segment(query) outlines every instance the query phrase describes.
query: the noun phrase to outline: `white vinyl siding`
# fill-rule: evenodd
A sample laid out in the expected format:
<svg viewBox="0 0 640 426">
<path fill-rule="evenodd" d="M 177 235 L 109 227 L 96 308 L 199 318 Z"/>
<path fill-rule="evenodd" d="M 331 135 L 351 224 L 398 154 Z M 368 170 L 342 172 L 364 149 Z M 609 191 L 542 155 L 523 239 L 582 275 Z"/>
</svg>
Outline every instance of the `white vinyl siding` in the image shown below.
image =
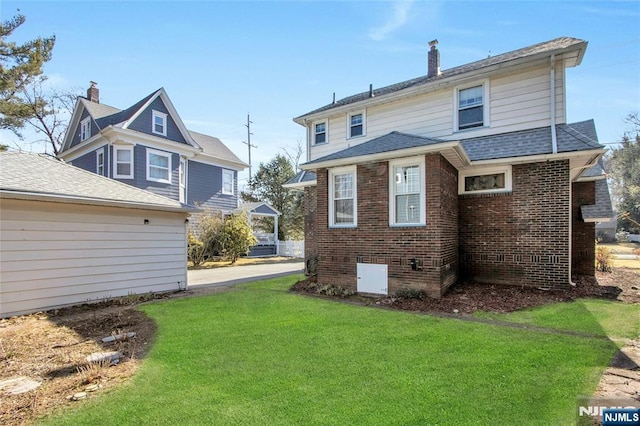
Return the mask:
<svg viewBox="0 0 640 426">
<path fill-rule="evenodd" d="M 167 135 L 167 114 L 158 111 L 152 110 L 152 133 L 159 134 L 165 136 Z"/>
<path fill-rule="evenodd" d="M 113 152 L 114 150 L 113 167 L 113 177 L 116 178 L 132 179 L 134 176 L 134 151 L 132 146 L 120 147 L 114 145 Z"/>
<path fill-rule="evenodd" d="M 425 225 L 426 221 L 425 188 L 425 162 L 424 157 L 415 157 L 389 162 L 390 177 L 389 188 L 390 188 L 389 219 L 391 226 L 408 226 Z"/>
<path fill-rule="evenodd" d="M 234 171 L 230 170 L 222 169 L 222 193 L 226 195 L 234 195 Z"/>
<path fill-rule="evenodd" d="M 134 209 L 3 199 L 0 226 L 2 241 L 0 247 L 2 294 L 1 317 L 68 305 L 102 300 L 106 298 L 153 292 L 174 291 L 185 287 L 187 278 L 186 271 L 185 214 Z M 143 219 L 148 219 L 146 226 Z"/>
<path fill-rule="evenodd" d="M 357 227 L 357 182 L 356 167 L 341 168 L 333 169 L 329 171 L 329 227 Z"/>
<path fill-rule="evenodd" d="M 146 180 L 151 181 L 171 184 L 172 165 L 171 162 L 171 154 L 166 152 L 149 149 L 146 150 L 147 156 Z"/>
<path fill-rule="evenodd" d="M 453 85 L 430 93 L 410 97 L 379 105 L 366 106 L 366 136 L 352 140 L 348 138 L 346 122 L 347 113 L 330 117 L 327 121 L 328 132 L 331 136 L 330 144 L 311 146 L 310 153 L 310 161 L 384 135 L 394 131 L 447 140 L 457 140 L 462 135 L 466 138 L 537 128 L 550 125 L 550 77 L 548 64 L 528 70 L 509 73 L 501 76 L 469 83 L 470 86 L 482 84 L 484 80 L 489 82 L 489 93 L 485 101 L 488 105 L 490 116 L 488 122 L 490 126 L 468 129 L 463 132 L 454 132 L 454 118 L 456 111 L 454 104 Z M 559 62 L 556 68 L 556 112 L 558 124 L 566 123 L 565 106 L 564 72 Z"/>
</svg>

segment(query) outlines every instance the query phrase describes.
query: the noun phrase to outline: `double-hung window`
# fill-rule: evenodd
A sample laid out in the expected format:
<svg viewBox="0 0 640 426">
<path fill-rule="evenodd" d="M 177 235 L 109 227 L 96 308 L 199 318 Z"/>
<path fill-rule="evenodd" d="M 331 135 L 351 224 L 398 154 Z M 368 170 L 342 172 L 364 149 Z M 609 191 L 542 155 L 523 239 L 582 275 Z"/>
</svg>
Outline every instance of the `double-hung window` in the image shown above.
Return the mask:
<svg viewBox="0 0 640 426">
<path fill-rule="evenodd" d="M 87 139 L 91 136 L 91 119 L 92 118 L 88 117 L 81 121 L 80 126 L 80 141 L 83 141 Z"/>
<path fill-rule="evenodd" d="M 114 146 L 114 155 L 113 166 L 114 170 L 113 177 L 116 178 L 132 179 L 134 177 L 133 170 L 133 159 L 134 159 L 132 146 L 120 147 Z"/>
<path fill-rule="evenodd" d="M 166 152 L 149 149 L 147 149 L 147 180 L 150 181 L 165 183 L 171 184 L 171 154 Z"/>
<path fill-rule="evenodd" d="M 423 157 L 414 157 L 416 158 L 404 159 L 390 162 L 390 213 L 390 226 L 398 226 L 426 225 L 425 192 L 425 163 Z"/>
<path fill-rule="evenodd" d="M 155 134 L 159 134 L 165 136 L 167 135 L 167 114 L 158 111 L 152 110 L 152 132 Z"/>
<path fill-rule="evenodd" d="M 322 144 L 327 142 L 327 128 L 326 130 L 327 123 L 325 122 L 318 122 L 320 123 L 315 123 L 313 127 L 314 129 L 314 144 Z"/>
<path fill-rule="evenodd" d="M 329 170 L 329 225 L 332 227 L 353 227 L 357 226 L 357 196 L 356 173 L 356 166 L 351 167 Z"/>
<path fill-rule="evenodd" d="M 235 174 L 233 170 L 229 170 L 223 169 L 222 172 L 222 193 L 228 195 L 234 195 L 234 186 Z"/>
<path fill-rule="evenodd" d="M 105 172 L 105 152 L 104 148 L 100 148 L 100 149 L 96 151 L 96 173 L 103 176 L 105 175 L 104 170 Z"/>
<path fill-rule="evenodd" d="M 457 116 L 458 130 L 462 130 L 477 127 L 481 127 L 485 125 L 485 112 L 484 85 L 480 85 L 472 87 L 457 90 Z"/>
<path fill-rule="evenodd" d="M 361 136 L 365 135 L 364 126 L 364 113 L 360 112 L 361 113 L 348 114 L 348 128 L 349 126 L 348 133 L 350 138 Z"/>
</svg>

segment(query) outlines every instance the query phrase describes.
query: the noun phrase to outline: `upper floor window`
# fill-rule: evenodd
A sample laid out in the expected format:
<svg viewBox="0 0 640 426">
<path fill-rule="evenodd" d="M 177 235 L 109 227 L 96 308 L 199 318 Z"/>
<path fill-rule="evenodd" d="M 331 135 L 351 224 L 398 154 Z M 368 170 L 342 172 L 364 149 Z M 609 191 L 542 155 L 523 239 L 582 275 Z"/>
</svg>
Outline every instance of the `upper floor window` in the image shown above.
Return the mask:
<svg viewBox="0 0 640 426">
<path fill-rule="evenodd" d="M 222 172 L 222 193 L 229 195 L 234 195 L 234 186 L 235 174 L 233 170 L 229 170 L 223 169 Z"/>
<path fill-rule="evenodd" d="M 353 227 L 357 226 L 357 198 L 356 175 L 356 166 L 346 168 L 334 169 L 329 172 L 329 225 L 332 227 Z"/>
<path fill-rule="evenodd" d="M 118 178 L 132 179 L 134 177 L 133 168 L 133 146 L 119 147 L 115 146 L 114 149 L 114 157 L 113 166 L 114 170 L 113 177 Z"/>
<path fill-rule="evenodd" d="M 96 151 L 96 172 L 99 176 L 100 175 L 104 176 L 105 166 L 105 159 L 104 148 L 100 148 L 100 149 Z"/>
<path fill-rule="evenodd" d="M 327 141 L 327 131 L 326 127 L 327 123 L 325 122 L 321 122 L 319 123 L 315 123 L 314 126 L 314 144 L 319 144 L 326 143 Z"/>
<path fill-rule="evenodd" d="M 364 113 L 357 113 L 355 114 L 349 114 L 348 117 L 349 133 L 349 138 L 365 135 L 364 126 Z"/>
<path fill-rule="evenodd" d="M 509 165 L 504 167 L 492 168 L 480 170 L 460 172 L 459 181 L 459 194 L 478 193 L 485 193 L 508 192 L 512 190 L 512 170 Z"/>
<path fill-rule="evenodd" d="M 424 157 L 417 157 L 390 162 L 390 225 L 424 225 L 426 222 Z"/>
<path fill-rule="evenodd" d="M 92 118 L 88 117 L 81 121 L 80 126 L 80 141 L 83 141 L 87 139 L 91 136 L 91 119 Z"/>
<path fill-rule="evenodd" d="M 458 118 L 458 130 L 462 130 L 477 127 L 481 127 L 485 125 L 484 106 L 485 106 L 484 91 L 484 85 L 480 85 L 458 90 L 457 100 Z"/>
<path fill-rule="evenodd" d="M 152 132 L 156 134 L 160 134 L 161 135 L 166 136 L 167 132 L 167 114 L 153 110 L 152 113 Z"/>
<path fill-rule="evenodd" d="M 171 154 L 166 152 L 148 149 L 147 150 L 147 180 L 152 181 L 171 184 Z"/>
</svg>

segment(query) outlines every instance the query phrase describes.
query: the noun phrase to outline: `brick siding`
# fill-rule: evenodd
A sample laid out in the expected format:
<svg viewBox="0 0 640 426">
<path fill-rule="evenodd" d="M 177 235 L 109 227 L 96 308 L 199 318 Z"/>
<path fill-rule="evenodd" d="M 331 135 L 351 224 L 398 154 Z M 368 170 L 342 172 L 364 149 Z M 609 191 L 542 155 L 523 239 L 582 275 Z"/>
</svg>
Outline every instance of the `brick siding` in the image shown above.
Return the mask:
<svg viewBox="0 0 640 426">
<path fill-rule="evenodd" d="M 534 163 L 513 166 L 513 184 L 511 193 L 488 196 L 465 195 L 460 197 L 459 209 L 461 278 L 469 280 L 498 284 L 513 284 L 526 286 L 559 288 L 569 286 L 569 213 L 570 181 L 568 160 Z"/>
<path fill-rule="evenodd" d="M 403 287 L 422 289 L 431 297 L 440 297 L 449 286 L 457 281 L 458 238 L 457 233 L 457 170 L 438 154 L 425 156 L 426 188 L 426 226 L 389 227 L 389 170 L 388 161 L 357 165 L 357 228 L 329 228 L 328 223 L 328 169 L 317 170 L 317 202 L 315 236 L 318 258 L 318 282 L 337 285 L 356 290 L 356 263 L 388 264 L 389 294 Z M 417 259 L 422 269 L 412 270 L 411 259 Z M 305 217 L 311 218 L 312 214 L 305 209 Z"/>
<path fill-rule="evenodd" d="M 577 182 L 572 184 L 572 273 L 577 274 L 595 276 L 595 223 L 587 223 L 582 220 L 580 206 L 595 204 L 595 182 L 591 181 L 589 182 Z"/>
</svg>

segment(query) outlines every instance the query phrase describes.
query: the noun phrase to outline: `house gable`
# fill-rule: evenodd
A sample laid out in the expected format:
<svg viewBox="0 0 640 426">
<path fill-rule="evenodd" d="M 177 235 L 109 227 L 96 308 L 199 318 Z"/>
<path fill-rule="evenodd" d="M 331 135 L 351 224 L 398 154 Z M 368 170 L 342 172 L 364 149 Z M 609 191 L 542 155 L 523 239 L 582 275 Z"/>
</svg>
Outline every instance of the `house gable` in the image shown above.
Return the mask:
<svg viewBox="0 0 640 426">
<path fill-rule="evenodd" d="M 173 116 L 167 107 L 162 97 L 158 96 L 141 110 L 137 113 L 135 118 L 125 127 L 128 129 L 166 139 L 183 144 L 189 144 L 180 129 L 177 121 L 179 118 Z M 154 112 L 162 114 L 166 117 L 166 127 L 165 134 L 158 133 L 153 131 L 153 116 Z"/>
</svg>

